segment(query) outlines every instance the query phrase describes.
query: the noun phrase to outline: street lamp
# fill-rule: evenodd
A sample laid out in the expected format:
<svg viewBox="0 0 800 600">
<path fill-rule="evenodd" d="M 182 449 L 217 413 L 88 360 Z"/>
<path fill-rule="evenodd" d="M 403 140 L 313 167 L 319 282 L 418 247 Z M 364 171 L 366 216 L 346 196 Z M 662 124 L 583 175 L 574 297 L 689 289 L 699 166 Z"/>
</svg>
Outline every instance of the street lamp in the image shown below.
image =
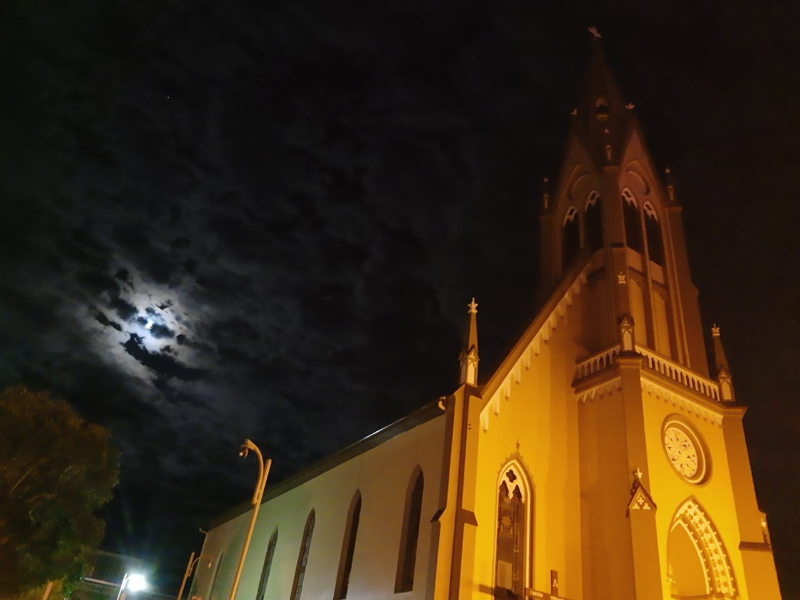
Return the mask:
<svg viewBox="0 0 800 600">
<path fill-rule="evenodd" d="M 143 575 L 135 573 L 127 573 L 126 571 L 118 593 L 117 600 L 123 600 L 126 598 L 128 590 L 135 593 L 143 590 L 147 588 L 147 583 L 145 578 Z"/>
<path fill-rule="evenodd" d="M 251 539 L 267 479 L 272 462 L 271 458 L 264 461 L 261 451 L 250 439 L 245 439 L 240 449 L 239 456 L 246 458 L 250 450 L 255 453 L 259 461 L 259 475 L 251 502 L 254 508 L 252 514 L 249 527 L 242 550 L 234 580 L 230 596 L 230 600 L 235 600 L 235 598 L 249 545 Z"/>
<path fill-rule="evenodd" d="M 210 568 L 212 563 L 213 558 L 203 554 L 199 555 L 195 558 L 195 554 L 193 551 L 190 556 L 182 582 L 177 596 L 177 600 L 181 600 L 182 595 L 186 583 L 191 574 L 191 573 L 195 566 L 201 559 L 206 558 L 208 561 L 208 568 Z"/>
</svg>

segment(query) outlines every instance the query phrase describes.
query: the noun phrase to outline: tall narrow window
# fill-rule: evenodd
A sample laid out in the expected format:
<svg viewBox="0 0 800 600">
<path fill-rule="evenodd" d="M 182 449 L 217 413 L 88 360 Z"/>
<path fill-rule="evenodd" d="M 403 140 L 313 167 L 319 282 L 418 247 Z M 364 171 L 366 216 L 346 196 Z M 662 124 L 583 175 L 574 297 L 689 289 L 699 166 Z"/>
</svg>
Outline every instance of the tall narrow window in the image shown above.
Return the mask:
<svg viewBox="0 0 800 600">
<path fill-rule="evenodd" d="M 276 527 L 269 541 L 261 574 L 257 590 L 256 600 L 263 600 L 264 598 L 273 560 L 278 538 L 278 531 Z"/>
<path fill-rule="evenodd" d="M 220 569 L 224 559 L 225 553 L 221 552 L 219 557 L 217 563 L 210 585 L 208 595 L 208 599 L 213 599 L 215 590 L 219 575 Z"/>
<path fill-rule="evenodd" d="M 309 553 L 311 541 L 315 523 L 315 511 L 312 509 L 307 519 L 302 538 L 294 580 L 291 596 L 291 600 L 299 600 L 301 596 L 303 584 Z"/>
<path fill-rule="evenodd" d="M 585 223 L 586 245 L 592 253 L 603 247 L 603 241 L 604 237 L 603 232 L 602 199 L 597 191 L 592 191 L 589 195 L 586 203 L 584 225 Z"/>
<path fill-rule="evenodd" d="M 528 521 L 530 498 L 521 477 L 521 472 L 516 465 L 510 465 L 503 474 L 498 492 L 497 534 L 496 539 L 495 598 L 520 599 L 524 597 L 528 538 Z"/>
<path fill-rule="evenodd" d="M 359 523 L 361 508 L 361 495 L 358 490 L 352 500 L 348 516 L 343 543 L 338 576 L 335 591 L 334 598 L 338 600 L 346 598 L 348 590 Z"/>
<path fill-rule="evenodd" d="M 641 224 L 638 203 L 630 190 L 626 189 L 622 191 L 623 212 L 627 247 L 640 253 L 643 251 Z"/>
<path fill-rule="evenodd" d="M 562 258 L 563 256 L 562 269 L 567 270 L 580 252 L 580 225 L 578 212 L 575 207 L 569 207 L 564 218 L 562 233 Z"/>
<path fill-rule="evenodd" d="M 662 237 L 661 228 L 656 211 L 650 202 L 646 202 L 643 206 L 645 217 L 645 227 L 647 239 L 647 245 L 650 260 L 662 266 L 664 262 L 663 244 Z"/>
<path fill-rule="evenodd" d="M 418 471 L 417 475 L 412 481 L 410 492 L 407 496 L 406 509 L 404 518 L 395 589 L 396 593 L 409 591 L 413 589 L 415 567 L 421 515 L 424 482 L 422 472 Z"/>
</svg>

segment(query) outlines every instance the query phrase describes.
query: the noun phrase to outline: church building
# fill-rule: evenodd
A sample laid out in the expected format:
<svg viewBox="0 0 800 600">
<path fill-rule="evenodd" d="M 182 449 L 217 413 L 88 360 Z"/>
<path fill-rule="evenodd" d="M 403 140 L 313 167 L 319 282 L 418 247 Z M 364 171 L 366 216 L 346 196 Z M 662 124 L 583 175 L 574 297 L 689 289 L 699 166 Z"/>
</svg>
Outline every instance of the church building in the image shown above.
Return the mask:
<svg viewBox="0 0 800 600">
<path fill-rule="evenodd" d="M 585 88 L 575 111 L 560 175 L 542 197 L 541 248 L 544 300 L 541 309 L 494 373 L 479 377 L 477 303 L 469 303 L 467 336 L 460 359 L 460 386 L 453 392 L 270 489 L 264 495 L 236 593 L 236 600 L 449 599 L 531 598 L 581 600 L 729 599 L 778 600 L 780 594 L 766 519 L 757 504 L 742 421 L 746 408 L 738 403 L 718 328 L 712 328 L 713 352 L 706 352 L 696 288 L 691 277 L 679 199 L 666 171 L 663 177 L 653 164 L 632 106 L 623 99 L 607 66 L 599 40 L 595 38 Z M 202 600 L 229 600 L 253 508 L 247 504 L 218 519 L 208 533 L 191 595 Z"/>
</svg>

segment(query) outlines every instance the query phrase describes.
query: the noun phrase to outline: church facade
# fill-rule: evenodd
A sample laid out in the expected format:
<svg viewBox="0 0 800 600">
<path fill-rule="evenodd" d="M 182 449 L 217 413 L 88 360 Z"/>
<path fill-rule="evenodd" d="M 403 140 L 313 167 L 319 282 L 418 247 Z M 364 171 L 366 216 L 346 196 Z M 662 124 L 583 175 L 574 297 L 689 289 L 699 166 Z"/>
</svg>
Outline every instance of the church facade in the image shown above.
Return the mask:
<svg viewBox="0 0 800 600">
<path fill-rule="evenodd" d="M 765 515 L 758 509 L 742 423 L 745 407 L 737 403 L 718 328 L 713 328 L 713 364 L 709 367 L 695 288 L 691 278 L 679 203 L 670 181 L 655 170 L 631 105 L 624 102 L 595 39 L 590 67 L 557 184 L 544 192 L 541 225 L 543 285 L 547 293 L 541 310 L 494 373 L 479 380 L 476 303 L 469 304 L 469 325 L 462 355 L 459 389 L 269 490 L 260 511 L 235 598 L 261 600 L 562 598 L 572 600 L 633 599 L 708 599 L 777 600 L 780 595 Z M 211 561 L 197 572 L 191 595 L 206 600 L 228 599 L 251 517 L 250 506 L 221 517 L 209 531 L 201 554 Z"/>
</svg>

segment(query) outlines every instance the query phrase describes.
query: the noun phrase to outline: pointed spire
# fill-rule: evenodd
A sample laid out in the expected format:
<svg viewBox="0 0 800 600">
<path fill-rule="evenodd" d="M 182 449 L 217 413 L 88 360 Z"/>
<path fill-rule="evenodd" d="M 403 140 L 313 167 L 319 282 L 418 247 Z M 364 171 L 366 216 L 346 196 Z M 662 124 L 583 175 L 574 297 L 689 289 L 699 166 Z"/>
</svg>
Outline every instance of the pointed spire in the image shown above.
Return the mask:
<svg viewBox="0 0 800 600">
<path fill-rule="evenodd" d="M 576 124 L 583 144 L 598 166 L 614 165 L 621 157 L 622 147 L 631 123 L 635 120 L 632 103 L 623 101 L 622 97 L 607 63 L 602 43 L 602 37 L 594 27 L 589 27 L 589 31 L 592 35 L 590 59 L 583 90 L 577 112 Z"/>
<path fill-rule="evenodd" d="M 479 361 L 478 350 L 477 319 L 477 305 L 474 296 L 468 306 L 469 322 L 462 349 L 459 359 L 460 363 L 460 373 L 459 384 L 468 384 L 476 386 L 478 379 L 478 365 Z"/>
<path fill-rule="evenodd" d="M 735 402 L 735 398 L 732 381 L 732 377 L 726 355 L 725 354 L 720 335 L 720 328 L 715 325 L 712 326 L 713 351 L 718 383 L 720 387 L 720 396 L 722 401 L 727 402 Z"/>
</svg>

